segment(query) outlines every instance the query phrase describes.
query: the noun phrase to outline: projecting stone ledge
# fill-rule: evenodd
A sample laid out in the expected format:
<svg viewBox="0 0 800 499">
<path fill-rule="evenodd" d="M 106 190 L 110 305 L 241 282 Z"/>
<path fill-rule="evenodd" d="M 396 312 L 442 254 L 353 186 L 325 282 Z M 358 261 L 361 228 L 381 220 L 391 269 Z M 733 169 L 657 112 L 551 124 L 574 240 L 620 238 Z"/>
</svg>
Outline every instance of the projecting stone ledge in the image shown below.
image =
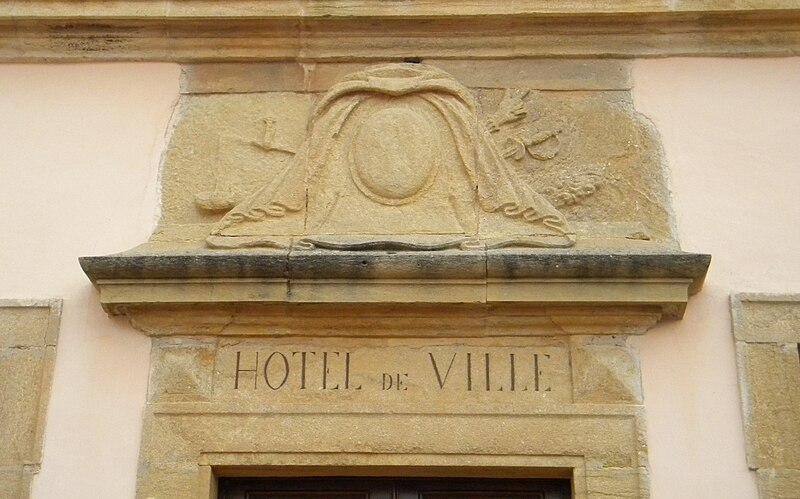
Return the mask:
<svg viewBox="0 0 800 499">
<path fill-rule="evenodd" d="M 543 309 L 579 310 L 581 315 L 615 307 L 657 313 L 662 318 L 681 318 L 690 295 L 700 290 L 711 256 L 670 250 L 621 251 L 536 249 L 530 250 L 359 251 L 242 249 L 221 251 L 188 246 L 183 250 L 165 249 L 149 244 L 121 254 L 81 258 L 80 263 L 86 274 L 99 289 L 102 304 L 109 314 L 126 314 L 130 308 L 147 309 L 203 304 L 207 306 L 254 305 L 304 305 L 305 309 L 337 305 L 365 311 L 371 307 L 391 305 L 396 309 L 435 309 L 447 314 L 466 309 L 483 310 L 482 314 L 524 316 Z"/>
</svg>

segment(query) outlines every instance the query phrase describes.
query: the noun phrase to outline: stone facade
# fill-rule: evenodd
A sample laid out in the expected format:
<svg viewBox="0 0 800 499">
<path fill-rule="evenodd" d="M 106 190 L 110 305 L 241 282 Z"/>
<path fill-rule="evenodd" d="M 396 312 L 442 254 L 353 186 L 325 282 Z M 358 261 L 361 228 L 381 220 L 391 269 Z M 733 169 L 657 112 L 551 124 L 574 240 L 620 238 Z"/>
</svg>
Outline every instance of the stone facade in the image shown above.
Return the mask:
<svg viewBox="0 0 800 499">
<path fill-rule="evenodd" d="M 137 497 L 215 497 L 220 476 L 413 475 L 420 472 L 480 477 L 555 477 L 571 479 L 574 498 L 650 496 L 644 397 L 635 337 L 662 321 L 683 318 L 688 299 L 702 288 L 710 256 L 680 251 L 660 139 L 653 125 L 633 107 L 630 57 L 674 55 L 780 55 L 798 52 L 798 11 L 790 2 L 771 2 L 754 8 L 727 2 L 607 5 L 603 12 L 575 4 L 504 6 L 486 2 L 416 3 L 400 12 L 364 3 L 274 2 L 268 14 L 246 1 L 213 7 L 195 2 L 84 2 L 80 13 L 61 2 L 9 2 L 0 9 L 0 58 L 5 61 L 167 60 L 181 62 L 181 94 L 161 166 L 161 221 L 148 242 L 121 254 L 80 259 L 107 313 L 125 316 L 153 341 L 137 488 Z M 776 377 L 795 384 L 791 330 L 797 313 L 735 301 L 736 333 L 751 467 L 757 471 L 763 497 L 790 496 L 798 485 L 792 396 L 777 396 Z M 36 464 L 33 456 L 22 465 L 22 492 Z M 759 326 L 780 315 L 782 328 Z"/>
<path fill-rule="evenodd" d="M 689 295 L 700 289 L 710 257 L 680 252 L 673 237 L 657 135 L 630 105 L 626 64 L 597 61 L 580 66 L 515 60 L 513 77 L 496 78 L 496 61 L 445 61 L 474 85 L 471 89 L 437 66 L 419 63 L 298 65 L 189 66 L 184 70 L 183 99 L 163 165 L 162 223 L 149 242 L 124 254 L 80 259 L 85 271 L 98 286 L 107 312 L 127 315 L 138 329 L 154 337 L 138 487 L 138 497 L 213 497 L 218 477 L 323 471 L 327 475 L 405 473 L 423 467 L 459 468 L 473 476 L 505 476 L 513 469 L 527 477 L 570 477 L 575 498 L 649 496 L 643 401 L 638 357 L 627 341 L 664 318 L 680 318 Z M 607 80 L 586 84 L 595 67 Z"/>
</svg>

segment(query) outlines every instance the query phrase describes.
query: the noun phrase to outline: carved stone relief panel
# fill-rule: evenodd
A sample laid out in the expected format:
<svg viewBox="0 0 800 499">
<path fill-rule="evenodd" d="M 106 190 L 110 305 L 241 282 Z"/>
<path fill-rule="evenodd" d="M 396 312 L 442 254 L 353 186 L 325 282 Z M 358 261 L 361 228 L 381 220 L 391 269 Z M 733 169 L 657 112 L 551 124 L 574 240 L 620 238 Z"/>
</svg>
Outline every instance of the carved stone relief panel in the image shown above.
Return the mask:
<svg viewBox="0 0 800 499">
<path fill-rule="evenodd" d="M 0 300 L 0 429 L 0 497 L 29 498 L 33 475 L 38 473 L 41 463 L 45 421 L 51 385 L 61 310 L 61 301 Z"/>
<path fill-rule="evenodd" d="M 558 247 L 629 246 L 646 241 L 661 247 L 674 247 L 659 147 L 654 131 L 632 108 L 624 63 L 590 62 L 583 70 L 605 75 L 605 85 L 588 84 L 576 67 L 515 62 L 516 77 L 497 78 L 486 66 L 448 61 L 438 62 L 470 83 L 466 87 L 456 77 L 432 64 L 312 64 L 232 65 L 191 67 L 184 72 L 185 91 L 163 167 L 163 215 L 156 242 L 206 241 L 213 248 L 245 247 L 358 249 L 382 247 L 411 250 L 481 247 Z M 227 86 L 207 81 L 223 70 L 234 73 Z"/>
<path fill-rule="evenodd" d="M 666 240 L 670 238 L 668 203 L 660 161 L 661 151 L 655 130 L 634 110 L 628 91 L 559 92 L 536 90 L 480 90 L 479 94 L 483 109 L 497 109 L 489 120 L 494 120 L 511 102 L 520 101 L 522 113 L 518 110 L 514 121 L 508 121 L 491 135 L 502 146 L 503 154 L 514 167 L 519 178 L 540 192 L 572 222 L 587 224 L 586 236 L 602 237 L 602 222 L 627 222 L 632 230 L 619 232 L 617 238 Z"/>
</svg>

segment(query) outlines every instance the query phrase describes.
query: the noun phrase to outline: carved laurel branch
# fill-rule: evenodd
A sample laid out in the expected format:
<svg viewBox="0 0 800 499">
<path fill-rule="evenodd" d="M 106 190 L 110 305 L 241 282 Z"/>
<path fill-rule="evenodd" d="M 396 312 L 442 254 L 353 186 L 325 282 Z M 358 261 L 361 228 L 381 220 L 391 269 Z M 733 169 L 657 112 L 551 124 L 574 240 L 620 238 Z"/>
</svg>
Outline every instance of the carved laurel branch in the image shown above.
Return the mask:
<svg viewBox="0 0 800 499">
<path fill-rule="evenodd" d="M 530 115 L 526 98 L 530 91 L 518 89 L 507 89 L 497 109 L 486 121 L 487 128 L 500 147 L 504 158 L 522 161 L 527 156 L 540 161 L 552 160 L 559 154 L 561 145 L 559 137 L 563 130 L 528 130 L 521 122 Z M 554 184 L 543 188 L 540 192 L 546 196 L 555 207 L 573 205 L 594 194 L 603 182 L 602 169 L 584 169 L 577 172 L 567 173 Z M 537 117 L 530 121 L 537 121 Z"/>
<path fill-rule="evenodd" d="M 499 131 L 507 125 L 520 121 L 527 116 L 528 112 L 526 103 L 524 99 L 528 94 L 529 90 L 511 89 L 507 89 L 503 99 L 494 114 L 488 117 L 486 121 L 486 125 L 489 132 L 494 133 Z"/>
<path fill-rule="evenodd" d="M 531 131 L 525 128 L 515 131 L 514 128 L 519 126 L 521 121 L 529 115 L 527 103 L 525 99 L 529 93 L 529 90 L 514 89 L 507 89 L 497 109 L 486 121 L 487 128 L 494 136 L 495 140 L 501 148 L 503 157 L 519 161 L 523 160 L 526 154 L 537 160 L 544 161 L 550 160 L 556 157 L 560 149 L 560 142 L 558 136 L 560 130 Z"/>
<path fill-rule="evenodd" d="M 555 185 L 546 187 L 540 191 L 552 202 L 554 206 L 559 207 L 576 204 L 585 198 L 594 194 L 603 182 L 603 177 L 601 172 L 597 170 L 586 170 L 569 175 L 558 180 Z"/>
</svg>

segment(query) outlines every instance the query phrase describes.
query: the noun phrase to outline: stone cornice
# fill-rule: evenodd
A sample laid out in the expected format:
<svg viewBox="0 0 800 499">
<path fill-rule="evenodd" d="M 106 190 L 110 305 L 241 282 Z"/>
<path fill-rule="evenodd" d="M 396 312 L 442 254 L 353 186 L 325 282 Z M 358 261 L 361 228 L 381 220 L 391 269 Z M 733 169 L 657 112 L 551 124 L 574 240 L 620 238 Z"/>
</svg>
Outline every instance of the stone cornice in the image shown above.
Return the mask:
<svg viewBox="0 0 800 499">
<path fill-rule="evenodd" d="M 124 254 L 80 258 L 84 271 L 100 290 L 100 301 L 110 314 L 125 314 L 132 309 L 161 309 L 178 306 L 235 307 L 239 305 L 280 306 L 290 305 L 359 307 L 365 310 L 377 306 L 437 307 L 446 315 L 459 308 L 481 309 L 487 314 L 514 315 L 530 313 L 531 307 L 570 309 L 569 315 L 594 316 L 611 307 L 657 314 L 661 317 L 680 318 L 690 295 L 700 290 L 711 256 L 673 251 L 650 252 L 578 251 L 526 251 L 361 252 L 236 250 L 223 253 L 207 250 L 168 254 L 134 250 Z"/>
<path fill-rule="evenodd" d="M 668 2 L 624 1 L 604 2 L 601 8 L 594 2 L 551 2 L 441 1 L 386 3 L 372 1 L 332 2 L 275 0 L 268 2 L 240 1 L 212 2 L 143 0 L 114 2 L 13 1 L 0 4 L 0 60 L 12 62 L 136 60 L 188 62 L 274 60 L 398 60 L 413 58 L 605 57 L 652 57 L 685 55 L 784 56 L 800 54 L 800 9 L 795 1 L 726 2 L 720 1 Z"/>
</svg>

